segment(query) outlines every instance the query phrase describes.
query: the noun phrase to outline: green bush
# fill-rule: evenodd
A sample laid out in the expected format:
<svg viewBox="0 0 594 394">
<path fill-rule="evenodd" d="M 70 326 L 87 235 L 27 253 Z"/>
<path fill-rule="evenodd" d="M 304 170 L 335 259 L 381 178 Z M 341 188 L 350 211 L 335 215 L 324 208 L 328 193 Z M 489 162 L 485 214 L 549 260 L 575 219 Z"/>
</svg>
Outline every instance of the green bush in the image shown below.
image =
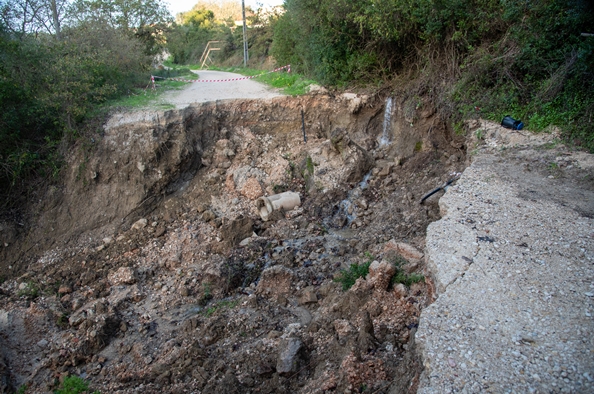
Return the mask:
<svg viewBox="0 0 594 394">
<path fill-rule="evenodd" d="M 58 149 L 62 140 L 76 135 L 81 123 L 93 116 L 98 105 L 116 97 L 126 94 L 131 89 L 148 81 L 150 58 L 145 55 L 143 45 L 125 32 L 100 23 L 90 22 L 85 24 L 63 29 L 61 41 L 47 35 L 15 37 L 0 28 L 0 105 L 3 109 L 0 113 L 0 188 L 3 202 L 16 200 L 14 195 L 22 185 L 23 180 L 32 175 L 39 176 L 57 175 L 62 160 Z"/>
<path fill-rule="evenodd" d="M 408 81 L 416 77 L 423 88 L 442 112 L 442 116 L 456 123 L 465 117 L 479 115 L 498 121 L 508 114 L 523 120 L 528 128 L 538 131 L 553 125 L 561 127 L 566 140 L 594 152 L 594 94 L 594 38 L 580 34 L 594 32 L 594 5 L 585 1 L 539 0 L 535 1 L 457 0 L 442 2 L 431 0 L 381 0 L 377 1 L 285 0 L 286 12 L 275 25 L 272 53 L 280 65 L 290 63 L 293 69 L 328 85 L 376 84 L 400 76 Z"/>
<path fill-rule="evenodd" d="M 392 287 L 395 284 L 403 284 L 408 287 L 414 283 L 418 283 L 424 281 L 424 276 L 420 274 L 415 273 L 407 274 L 403 271 L 402 267 L 408 263 L 404 258 L 400 256 L 396 256 L 392 262 L 396 269 L 396 273 L 392 276 L 390 283 Z"/>
<path fill-rule="evenodd" d="M 78 394 L 82 393 L 89 392 L 89 383 L 83 379 L 77 376 L 69 376 L 65 378 L 60 386 L 60 388 L 53 392 L 56 394 Z M 94 394 L 99 393 L 98 391 L 95 391 Z"/>
<path fill-rule="evenodd" d="M 365 278 L 369 272 L 369 267 L 374 259 L 372 255 L 367 252 L 366 255 L 366 259 L 367 261 L 361 264 L 353 263 L 345 270 L 341 270 L 338 276 L 333 280 L 342 284 L 342 289 L 346 291 L 354 285 L 357 279 L 361 277 Z"/>
</svg>

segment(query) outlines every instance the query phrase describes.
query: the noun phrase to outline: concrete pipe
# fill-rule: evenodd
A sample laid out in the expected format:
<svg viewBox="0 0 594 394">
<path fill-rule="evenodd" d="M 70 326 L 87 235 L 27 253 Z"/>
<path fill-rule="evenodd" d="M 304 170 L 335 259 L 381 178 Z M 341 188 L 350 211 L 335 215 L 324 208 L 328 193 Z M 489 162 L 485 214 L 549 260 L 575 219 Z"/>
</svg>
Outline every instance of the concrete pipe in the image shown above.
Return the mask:
<svg viewBox="0 0 594 394">
<path fill-rule="evenodd" d="M 273 211 L 281 209 L 281 208 L 286 211 L 290 211 L 301 204 L 299 193 L 291 192 L 282 193 L 266 197 L 261 197 L 256 200 L 256 205 L 261 217 L 264 221 L 268 221 L 270 216 Z"/>
</svg>

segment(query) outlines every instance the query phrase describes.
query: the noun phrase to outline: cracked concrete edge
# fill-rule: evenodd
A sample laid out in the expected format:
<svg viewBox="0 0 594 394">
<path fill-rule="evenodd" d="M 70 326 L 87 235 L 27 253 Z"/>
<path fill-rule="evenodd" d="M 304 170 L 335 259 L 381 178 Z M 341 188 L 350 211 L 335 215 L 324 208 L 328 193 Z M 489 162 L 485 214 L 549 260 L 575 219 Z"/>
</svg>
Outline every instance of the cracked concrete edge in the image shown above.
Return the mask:
<svg viewBox="0 0 594 394">
<path fill-rule="evenodd" d="M 415 340 L 418 353 L 424 366 L 424 370 L 420 379 L 419 393 L 434 393 L 453 389 L 454 382 L 446 383 L 439 376 L 449 376 L 445 369 L 454 371 L 455 360 L 448 358 L 440 361 L 434 358 L 440 347 L 448 346 L 440 342 L 445 341 L 453 346 L 458 341 L 479 340 L 474 349 L 481 353 L 483 347 L 498 347 L 503 351 L 509 344 L 501 341 L 486 345 L 492 339 L 488 331 L 488 323 L 476 308 L 488 308 L 495 314 L 515 320 L 509 300 L 502 298 L 484 306 L 480 301 L 480 290 L 489 287 L 498 287 L 496 283 L 485 282 L 485 252 L 481 249 L 498 248 L 497 243 L 479 246 L 479 237 L 486 239 L 488 235 L 477 230 L 468 219 L 468 213 L 490 216 L 509 224 L 513 230 L 515 217 L 519 218 L 524 211 L 522 201 L 515 197 L 519 192 L 518 186 L 513 180 L 500 178 L 494 169 L 498 167 L 497 153 L 509 147 L 528 147 L 551 143 L 552 135 L 525 135 L 505 130 L 496 124 L 482 121 L 477 126 L 484 129 L 487 136 L 481 147 L 474 133 L 470 133 L 469 150 L 474 149 L 472 162 L 457 183 L 439 201 L 442 219 L 428 226 L 426 242 L 426 258 L 429 275 L 433 280 L 438 299 L 422 312 Z M 451 332 L 457 329 L 448 325 L 439 327 L 455 313 L 467 310 L 477 313 L 475 317 L 479 334 L 471 334 L 468 338 L 462 333 L 456 335 Z M 489 371 L 491 376 L 496 381 L 510 383 L 509 366 L 505 365 Z M 582 154 L 573 154 L 580 168 L 591 168 L 594 155 Z M 540 203 L 531 209 L 533 214 L 542 216 L 542 210 L 555 209 L 557 204 Z M 498 210 L 490 211 L 483 203 L 492 204 L 491 197 L 497 203 L 503 204 Z M 466 378 L 473 379 L 469 374 L 463 374 L 455 379 L 463 382 Z M 503 329 L 520 329 L 512 324 Z M 571 211 L 562 217 L 576 216 Z M 436 374 L 437 379 L 430 379 L 431 374 Z M 468 200 L 477 200 L 475 206 Z M 513 216 L 508 218 L 507 211 Z M 453 290 L 448 292 L 450 285 Z"/>
<path fill-rule="evenodd" d="M 433 368 L 429 349 L 433 342 L 424 331 L 424 327 L 434 314 L 438 313 L 439 297 L 444 295 L 449 287 L 464 276 L 471 267 L 480 249 L 477 240 L 479 233 L 465 222 L 464 213 L 466 209 L 462 194 L 459 190 L 459 185 L 464 185 L 467 189 L 471 184 L 479 194 L 488 189 L 490 180 L 482 170 L 489 165 L 483 161 L 484 156 L 496 149 L 523 146 L 537 146 L 555 141 L 559 136 L 555 134 L 534 135 L 528 132 L 519 132 L 507 130 L 492 122 L 481 120 L 469 123 L 470 131 L 467 138 L 468 156 L 468 166 L 455 185 L 450 187 L 446 193 L 439 200 L 441 219 L 430 224 L 427 229 L 425 253 L 428 274 L 434 283 L 436 299 L 434 303 L 422 311 L 415 341 L 416 347 L 424 368 L 420 380 L 419 393 L 435 393 L 429 378 Z M 513 186 L 497 180 L 503 194 L 512 192 Z M 455 295 L 448 294 L 446 302 L 455 301 Z M 480 130 L 485 141 L 480 141 L 475 130 Z M 479 149 L 482 144 L 484 149 Z"/>
</svg>

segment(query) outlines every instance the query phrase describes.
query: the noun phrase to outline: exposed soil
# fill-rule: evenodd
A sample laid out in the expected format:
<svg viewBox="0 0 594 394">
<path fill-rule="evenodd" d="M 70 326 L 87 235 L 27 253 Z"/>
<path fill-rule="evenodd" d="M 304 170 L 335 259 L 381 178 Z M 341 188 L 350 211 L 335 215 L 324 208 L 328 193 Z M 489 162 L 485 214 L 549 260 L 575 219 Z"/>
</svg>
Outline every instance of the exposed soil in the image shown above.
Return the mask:
<svg viewBox="0 0 594 394">
<path fill-rule="evenodd" d="M 0 287 L 0 392 L 11 392 L 26 384 L 28 393 L 54 390 L 65 376 L 78 375 L 90 381 L 91 388 L 106 392 L 176 393 L 181 392 L 230 393 L 415 392 L 422 368 L 412 342 L 421 309 L 433 300 L 431 280 L 406 286 L 390 283 L 399 263 L 405 273 L 423 273 L 424 237 L 428 224 L 439 218 L 437 195 L 419 205 L 420 197 L 465 167 L 465 147 L 460 137 L 456 139 L 429 109 L 406 110 L 406 103 L 395 102 L 387 134 L 383 136 L 384 99 L 346 94 L 338 97 L 315 95 L 299 98 L 207 103 L 173 111 L 124 114 L 113 117 L 101 132 L 73 150 L 63 186 L 52 188 L 31 206 L 23 226 L 7 221 L 2 223 L 0 261 L 4 282 Z M 288 190 L 301 193 L 302 206 L 265 222 L 260 219 L 254 202 L 258 197 Z M 335 279 L 352 264 L 373 261 L 370 274 L 345 292 Z M 304 109 L 307 144 L 303 140 L 300 109 Z"/>
</svg>

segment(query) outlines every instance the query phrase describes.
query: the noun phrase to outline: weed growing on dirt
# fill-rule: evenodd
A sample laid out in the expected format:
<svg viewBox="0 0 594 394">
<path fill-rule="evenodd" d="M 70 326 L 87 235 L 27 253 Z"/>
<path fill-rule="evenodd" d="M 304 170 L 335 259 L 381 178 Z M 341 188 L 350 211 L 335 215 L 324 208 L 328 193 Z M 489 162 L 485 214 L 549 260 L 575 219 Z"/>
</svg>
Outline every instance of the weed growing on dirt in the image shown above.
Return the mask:
<svg viewBox="0 0 594 394">
<path fill-rule="evenodd" d="M 211 290 L 211 284 L 208 282 L 204 282 L 203 285 L 203 294 L 199 301 L 199 305 L 204 306 L 213 298 Z"/>
<path fill-rule="evenodd" d="M 83 379 L 77 376 L 70 376 L 66 377 L 58 390 L 54 391 L 55 394 L 79 394 L 85 392 L 89 392 L 89 384 Z M 99 391 L 94 391 L 93 394 L 99 394 Z"/>
<path fill-rule="evenodd" d="M 63 313 L 57 318 L 56 323 L 56 325 L 61 328 L 63 328 L 63 329 L 68 327 L 69 319 L 69 318 L 68 314 L 64 313 Z"/>
<path fill-rule="evenodd" d="M 20 289 L 17 294 L 20 297 L 26 297 L 26 298 L 31 300 L 35 299 L 40 296 L 41 291 L 39 287 L 36 283 L 32 281 L 28 281 L 23 289 Z"/>
<path fill-rule="evenodd" d="M 201 313 L 203 313 L 205 317 L 209 317 L 214 314 L 214 313 L 223 309 L 231 309 L 238 305 L 240 301 L 236 300 L 232 301 L 228 300 L 223 300 L 219 302 L 218 302 L 206 309 Z"/>
<path fill-rule="evenodd" d="M 398 256 L 391 262 L 396 268 L 396 272 L 392 278 L 390 284 L 392 287 L 396 284 L 403 284 L 408 287 L 414 283 L 418 283 L 424 281 L 424 276 L 416 273 L 408 274 L 405 273 L 402 268 L 407 262 L 403 257 Z"/>
<path fill-rule="evenodd" d="M 369 267 L 375 258 L 368 252 L 366 252 L 365 255 L 367 261 L 365 263 L 361 264 L 354 263 L 350 265 L 349 269 L 341 270 L 340 274 L 333 280 L 340 283 L 341 283 L 343 291 L 345 291 L 352 287 L 355 283 L 358 278 L 362 277 L 366 277 L 369 272 Z"/>
</svg>

